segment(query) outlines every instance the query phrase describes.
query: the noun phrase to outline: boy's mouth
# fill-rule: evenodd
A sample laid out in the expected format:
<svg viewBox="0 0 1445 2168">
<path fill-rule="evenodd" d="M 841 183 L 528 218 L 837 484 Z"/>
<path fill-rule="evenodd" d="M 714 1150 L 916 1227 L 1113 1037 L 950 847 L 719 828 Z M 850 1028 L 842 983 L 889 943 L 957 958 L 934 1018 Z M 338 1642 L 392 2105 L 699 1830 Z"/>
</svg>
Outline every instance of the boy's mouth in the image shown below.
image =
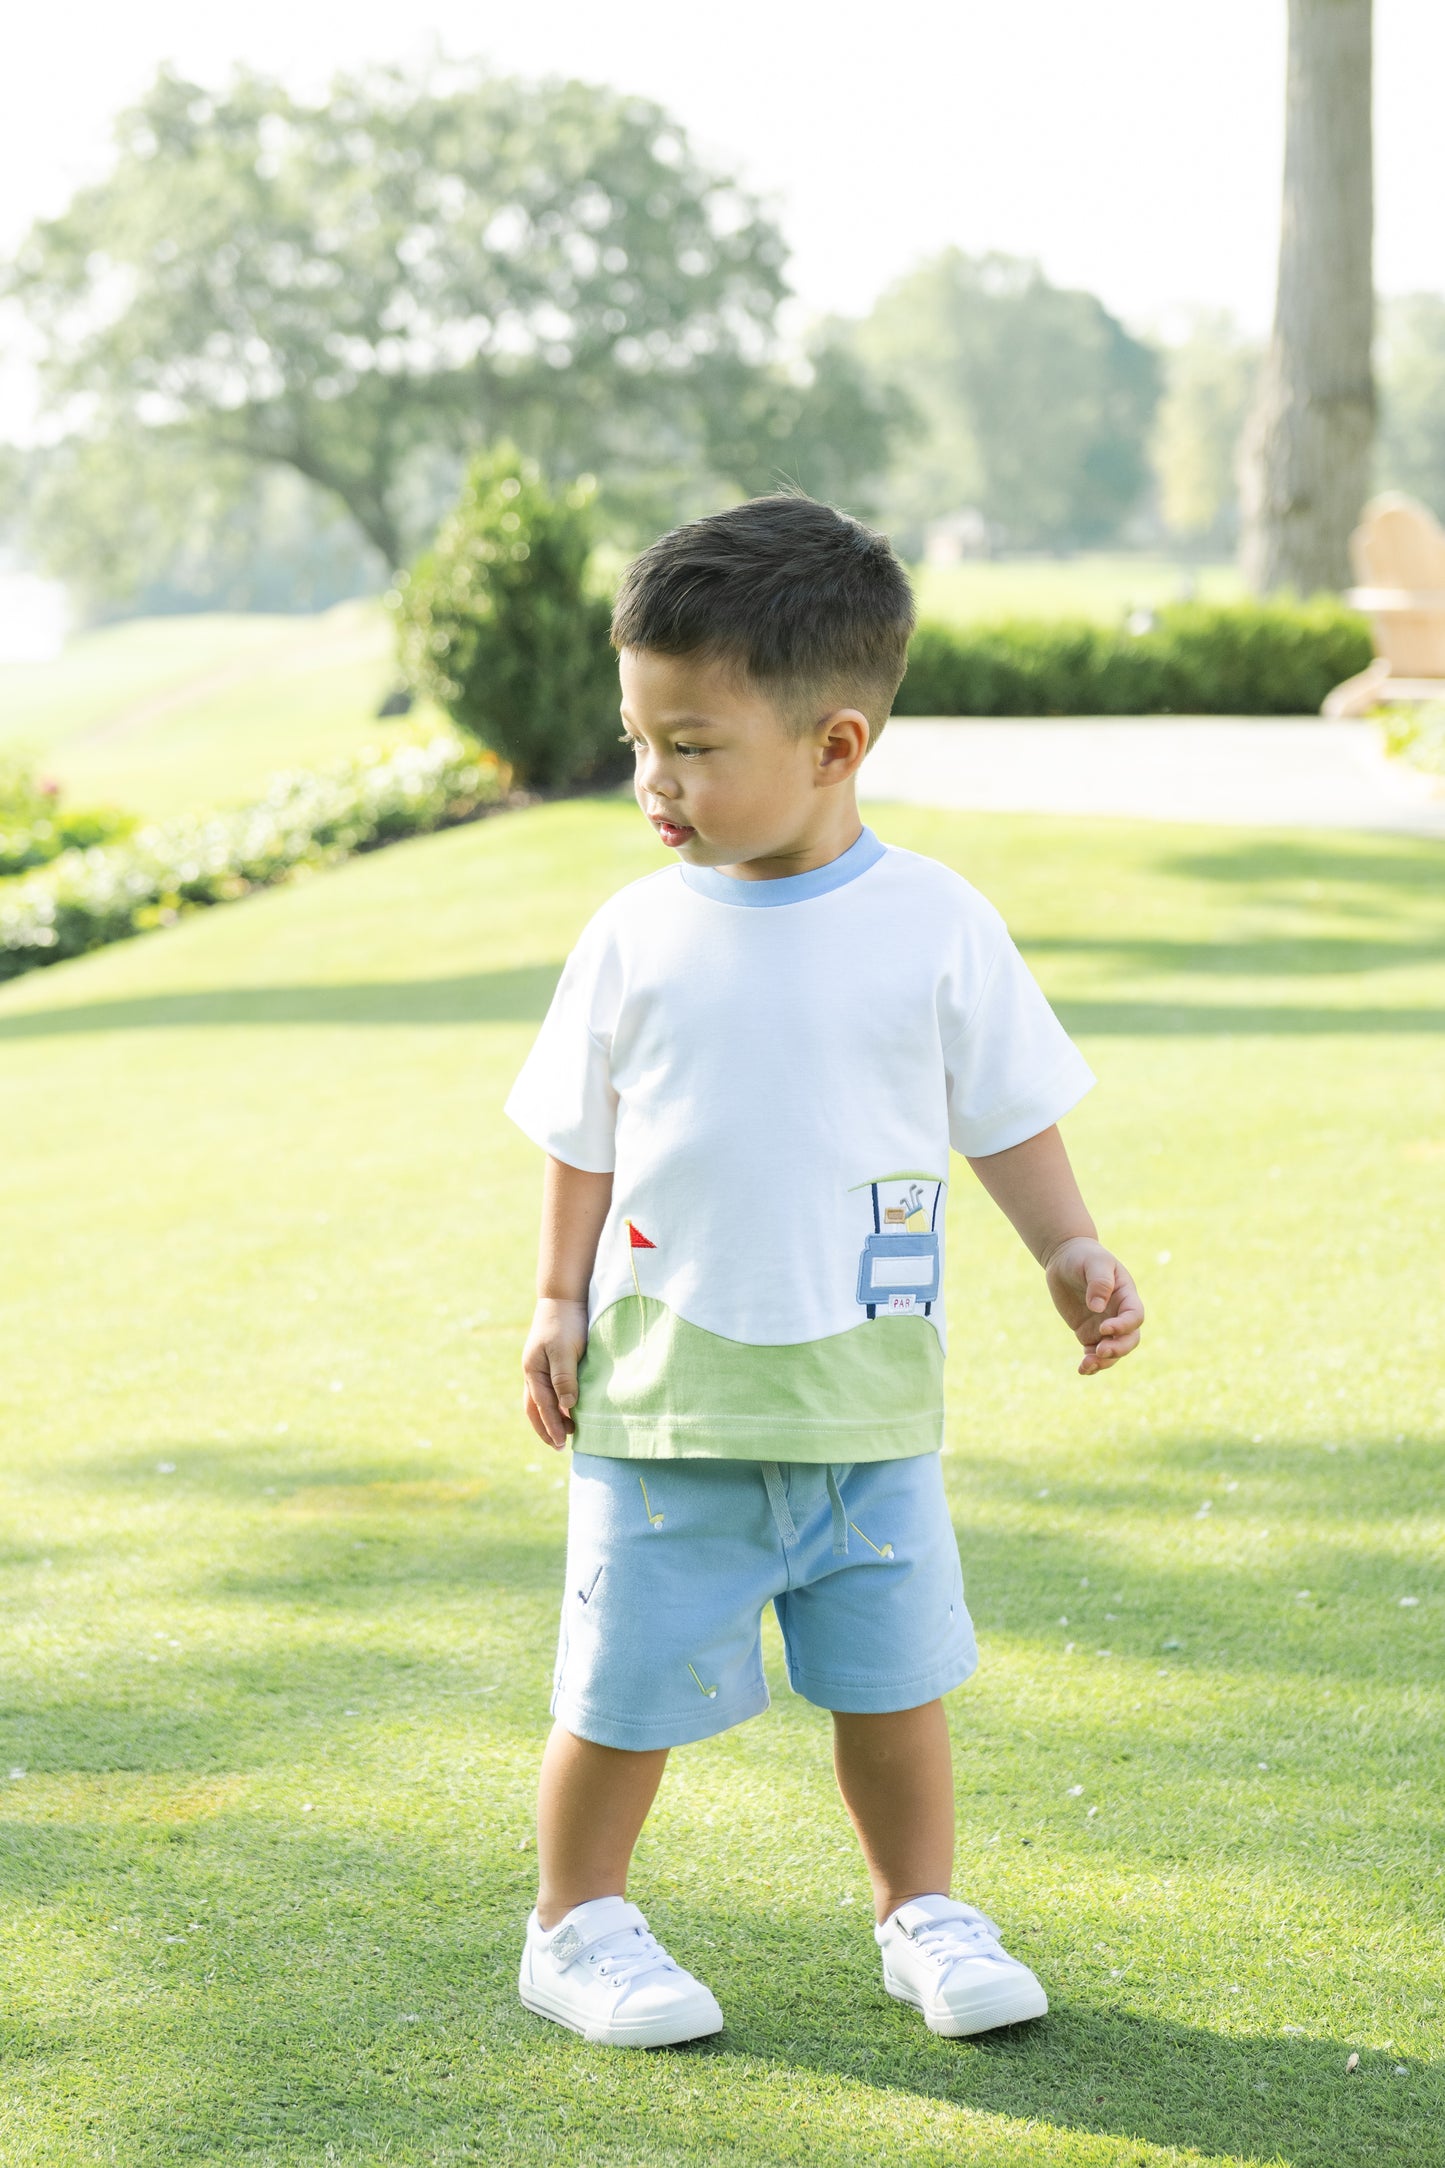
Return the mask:
<svg viewBox="0 0 1445 2168">
<path fill-rule="evenodd" d="M 649 816 L 662 841 L 670 847 L 678 847 L 696 834 L 696 830 L 688 825 L 676 823 L 663 816 Z"/>
</svg>

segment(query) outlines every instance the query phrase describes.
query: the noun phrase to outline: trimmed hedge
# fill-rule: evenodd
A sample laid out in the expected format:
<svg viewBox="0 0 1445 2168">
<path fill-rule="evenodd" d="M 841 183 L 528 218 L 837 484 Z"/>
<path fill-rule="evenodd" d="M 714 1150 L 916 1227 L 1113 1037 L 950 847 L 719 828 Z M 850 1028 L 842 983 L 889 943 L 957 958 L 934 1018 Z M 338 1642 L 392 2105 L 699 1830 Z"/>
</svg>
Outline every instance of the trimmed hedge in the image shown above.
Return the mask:
<svg viewBox="0 0 1445 2168">
<path fill-rule="evenodd" d="M 901 716 L 993 716 L 1193 714 L 1316 714 L 1330 688 L 1367 666 L 1373 647 L 1366 622 L 1331 597 L 1304 603 L 1170 604 L 1139 632 L 1087 622 L 1018 620 L 974 627 L 924 622 L 911 641 L 907 673 L 892 712 Z"/>
<path fill-rule="evenodd" d="M 467 820 L 505 797 L 506 771 L 493 754 L 446 730 L 391 751 L 371 751 L 327 770 L 283 772 L 274 777 L 263 800 L 235 811 L 189 816 L 142 828 L 123 844 L 66 851 L 39 872 L 0 883 L 0 980 L 77 955 L 285 880 L 296 873 L 329 867 L 356 853 Z"/>
</svg>

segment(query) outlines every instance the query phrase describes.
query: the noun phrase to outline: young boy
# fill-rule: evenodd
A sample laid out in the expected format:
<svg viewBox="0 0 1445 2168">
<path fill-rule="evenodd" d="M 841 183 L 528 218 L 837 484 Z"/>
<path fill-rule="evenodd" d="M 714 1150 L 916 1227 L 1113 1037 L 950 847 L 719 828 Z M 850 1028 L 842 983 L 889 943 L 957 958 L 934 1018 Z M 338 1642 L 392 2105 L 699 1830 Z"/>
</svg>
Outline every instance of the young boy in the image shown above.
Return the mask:
<svg viewBox="0 0 1445 2168">
<path fill-rule="evenodd" d="M 625 1894 L 629 1860 L 672 1747 L 714 1735 L 766 1708 L 759 1615 L 774 1602 L 793 1690 L 833 1714 L 835 1772 L 874 1886 L 884 1985 L 938 2033 L 958 2037 L 1043 2014 L 1046 1994 L 981 1911 L 950 1897 L 955 1812 L 943 1696 L 970 1676 L 977 1658 L 941 1477 L 944 1205 L 951 1144 L 968 1162 L 1042 1266 L 1053 1302 L 1084 1348 L 1081 1376 L 1108 1370 L 1138 1343 L 1144 1313 L 1128 1271 L 1099 1243 L 1054 1124 L 1094 1081 L 985 897 L 937 861 L 882 844 L 858 819 L 854 779 L 900 684 L 914 614 L 908 581 L 887 542 L 849 518 L 799 496 L 762 498 L 666 534 L 631 566 L 612 621 L 639 806 L 677 862 L 625 887 L 592 918 L 573 952 L 506 1111 L 547 1154 L 536 1311 L 523 1356 L 525 1414 L 555 1449 L 573 1440 L 566 1586 L 538 1819 L 539 1899 L 527 1927 L 519 1990 L 527 2007 L 603 2044 L 660 2046 L 718 2031 L 724 2018 L 710 1991 L 662 1950 Z"/>
</svg>

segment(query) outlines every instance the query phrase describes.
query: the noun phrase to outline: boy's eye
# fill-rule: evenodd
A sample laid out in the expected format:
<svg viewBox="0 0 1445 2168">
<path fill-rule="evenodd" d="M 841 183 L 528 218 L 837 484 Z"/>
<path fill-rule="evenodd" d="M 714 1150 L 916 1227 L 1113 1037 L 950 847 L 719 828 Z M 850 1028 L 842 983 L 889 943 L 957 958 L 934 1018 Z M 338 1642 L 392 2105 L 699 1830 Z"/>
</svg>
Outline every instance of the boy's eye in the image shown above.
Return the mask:
<svg viewBox="0 0 1445 2168">
<path fill-rule="evenodd" d="M 712 749 L 678 742 L 674 747 L 675 752 L 683 757 L 699 757 Z M 628 747 L 636 753 L 645 750 L 645 742 L 625 731 L 619 735 L 618 742 Z"/>
</svg>

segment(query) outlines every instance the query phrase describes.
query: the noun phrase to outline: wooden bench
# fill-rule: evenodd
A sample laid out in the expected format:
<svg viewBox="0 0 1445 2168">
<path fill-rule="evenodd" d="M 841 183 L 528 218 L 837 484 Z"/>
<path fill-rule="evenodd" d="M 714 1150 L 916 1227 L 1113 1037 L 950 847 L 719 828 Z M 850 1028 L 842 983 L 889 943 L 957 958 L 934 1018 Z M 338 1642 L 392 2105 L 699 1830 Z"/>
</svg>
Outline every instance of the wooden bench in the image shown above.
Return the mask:
<svg viewBox="0 0 1445 2168">
<path fill-rule="evenodd" d="M 1360 585 L 1348 591 L 1346 600 L 1370 617 L 1376 655 L 1367 669 L 1332 689 L 1320 711 L 1329 718 L 1356 718 L 1385 703 L 1445 700 L 1445 531 L 1426 507 L 1401 493 L 1387 493 L 1370 501 L 1350 542 L 1351 562 Z"/>
</svg>

